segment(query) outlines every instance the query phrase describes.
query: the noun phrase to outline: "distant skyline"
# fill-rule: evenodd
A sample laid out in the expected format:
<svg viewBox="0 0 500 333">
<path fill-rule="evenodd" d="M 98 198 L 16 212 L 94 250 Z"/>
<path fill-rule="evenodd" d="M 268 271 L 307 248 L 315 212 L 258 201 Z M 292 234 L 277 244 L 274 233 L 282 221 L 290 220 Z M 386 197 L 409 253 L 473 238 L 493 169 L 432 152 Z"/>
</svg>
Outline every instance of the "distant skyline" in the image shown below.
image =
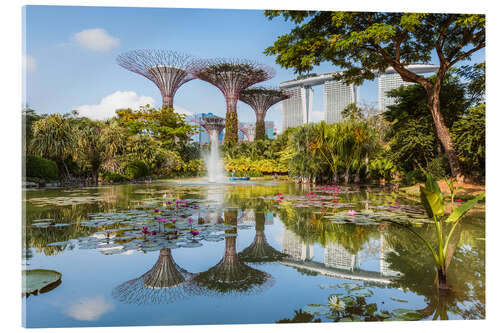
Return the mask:
<svg viewBox="0 0 500 333">
<path fill-rule="evenodd" d="M 54 6 L 26 6 L 24 15 L 26 46 L 23 61 L 27 79 L 25 103 L 39 113 L 65 113 L 76 109 L 83 115 L 96 119 L 105 119 L 114 115 L 114 109 L 125 107 L 136 108 L 140 105 L 150 104 L 156 107 L 161 105 L 160 92 L 154 84 L 142 76 L 125 70 L 117 65 L 115 58 L 120 53 L 131 50 L 145 48 L 173 50 L 188 53 L 201 58 L 221 57 L 250 59 L 272 66 L 276 71 L 276 77 L 261 84 L 277 86 L 282 82 L 296 77 L 292 69 L 284 69 L 275 63 L 275 57 L 263 55 L 264 49 L 273 44 L 277 37 L 290 31 L 295 25 L 280 18 L 270 21 L 264 15 L 262 10 L 182 9 L 172 8 L 88 7 Z M 216 87 L 200 80 L 194 80 L 182 86 L 175 95 L 174 104 L 176 111 L 189 114 L 206 113 L 211 112 L 219 116 L 225 116 L 225 101 L 223 95 Z M 377 80 L 363 83 L 360 90 L 360 101 L 376 105 L 378 99 Z M 323 88 L 319 86 L 314 88 L 312 121 L 319 121 L 323 115 Z M 244 103 L 238 102 L 238 119 L 243 122 L 255 121 L 254 111 Z M 277 128 L 281 132 L 282 121 L 281 104 L 271 107 L 266 120 L 275 122 Z M 340 70 L 328 63 L 323 63 L 312 70 L 317 74 Z M 472 55 L 471 63 L 484 62 L 484 49 Z"/>
</svg>

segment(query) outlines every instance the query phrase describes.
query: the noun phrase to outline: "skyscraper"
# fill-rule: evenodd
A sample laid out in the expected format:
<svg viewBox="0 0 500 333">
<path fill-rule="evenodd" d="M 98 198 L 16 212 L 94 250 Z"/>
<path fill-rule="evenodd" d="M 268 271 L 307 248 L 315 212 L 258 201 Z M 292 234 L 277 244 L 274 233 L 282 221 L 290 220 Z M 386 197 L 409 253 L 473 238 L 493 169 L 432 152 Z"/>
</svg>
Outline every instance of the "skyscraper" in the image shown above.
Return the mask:
<svg viewBox="0 0 500 333">
<path fill-rule="evenodd" d="M 350 103 L 359 103 L 359 86 L 352 85 L 346 85 L 339 81 L 329 80 L 324 82 L 324 97 L 325 123 L 335 123 L 343 121 L 341 113 Z"/>
</svg>

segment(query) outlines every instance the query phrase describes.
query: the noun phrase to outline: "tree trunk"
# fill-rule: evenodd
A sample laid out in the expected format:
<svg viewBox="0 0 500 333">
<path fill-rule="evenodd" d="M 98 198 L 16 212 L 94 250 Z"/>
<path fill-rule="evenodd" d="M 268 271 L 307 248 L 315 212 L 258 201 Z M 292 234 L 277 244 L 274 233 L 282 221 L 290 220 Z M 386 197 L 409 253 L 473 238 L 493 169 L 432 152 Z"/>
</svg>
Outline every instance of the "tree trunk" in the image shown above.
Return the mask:
<svg viewBox="0 0 500 333">
<path fill-rule="evenodd" d="M 439 291 L 445 291 L 449 290 L 448 285 L 447 287 L 446 269 L 447 268 L 439 268 L 438 271 L 438 285 Z"/>
<path fill-rule="evenodd" d="M 173 108 L 173 96 L 162 96 L 162 108 Z"/>
<path fill-rule="evenodd" d="M 236 107 L 237 101 L 237 97 L 227 97 L 226 104 L 227 102 L 227 107 L 225 123 L 225 143 L 238 143 L 238 121 Z"/>
<path fill-rule="evenodd" d="M 348 184 L 349 182 L 349 169 L 346 169 L 344 173 L 344 176 L 345 184 Z"/>
<path fill-rule="evenodd" d="M 457 155 L 454 148 L 449 131 L 445 123 L 444 118 L 440 110 L 440 101 L 439 97 L 440 87 L 436 82 L 434 89 L 430 92 L 428 101 L 427 105 L 433 117 L 434 122 L 437 136 L 441 143 L 443 147 L 445 153 L 448 159 L 452 175 L 459 182 L 463 182 L 464 178 L 462 172 Z"/>
<path fill-rule="evenodd" d="M 255 140 L 264 140 L 266 139 L 265 126 L 265 111 L 264 113 L 258 112 L 256 112 L 256 123 Z"/>
<path fill-rule="evenodd" d="M 358 170 L 355 175 L 354 182 L 354 183 L 359 184 L 360 182 L 360 171 Z"/>
</svg>

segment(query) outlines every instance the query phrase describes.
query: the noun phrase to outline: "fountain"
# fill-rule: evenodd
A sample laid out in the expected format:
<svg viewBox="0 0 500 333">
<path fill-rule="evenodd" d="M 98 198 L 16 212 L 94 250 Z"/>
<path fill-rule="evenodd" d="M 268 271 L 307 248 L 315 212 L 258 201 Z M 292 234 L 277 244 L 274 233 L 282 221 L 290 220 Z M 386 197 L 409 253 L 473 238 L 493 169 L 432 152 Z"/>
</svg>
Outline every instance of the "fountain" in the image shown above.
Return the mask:
<svg viewBox="0 0 500 333">
<path fill-rule="evenodd" d="M 225 172 L 223 162 L 220 156 L 219 147 L 219 136 L 225 126 L 225 119 L 217 116 L 205 116 L 198 120 L 193 120 L 205 129 L 209 135 L 210 141 L 210 151 L 204 156 L 205 164 L 207 170 L 208 180 L 211 183 L 221 183 L 225 182 Z"/>
<path fill-rule="evenodd" d="M 212 183 L 220 183 L 225 181 L 225 172 L 223 162 L 220 156 L 219 149 L 219 132 L 216 130 L 212 130 L 210 134 L 210 149 L 209 153 L 205 155 L 205 163 L 208 177 L 208 181 Z"/>
</svg>

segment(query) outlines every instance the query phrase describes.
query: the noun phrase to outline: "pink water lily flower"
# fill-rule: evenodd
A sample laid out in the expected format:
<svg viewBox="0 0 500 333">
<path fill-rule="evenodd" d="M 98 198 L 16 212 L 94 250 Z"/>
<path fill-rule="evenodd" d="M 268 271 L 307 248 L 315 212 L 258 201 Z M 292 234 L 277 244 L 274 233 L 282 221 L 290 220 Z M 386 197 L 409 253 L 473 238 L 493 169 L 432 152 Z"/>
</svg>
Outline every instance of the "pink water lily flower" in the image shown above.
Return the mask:
<svg viewBox="0 0 500 333">
<path fill-rule="evenodd" d="M 171 201 L 167 201 L 166 204 L 167 205 L 169 205 L 173 203 Z"/>
<path fill-rule="evenodd" d="M 276 196 L 279 196 L 283 194 L 280 192 L 275 193 Z"/>
<path fill-rule="evenodd" d="M 392 202 L 388 202 L 389 205 L 392 205 Z"/>
<path fill-rule="evenodd" d="M 282 196 L 278 199 L 283 200 L 285 198 Z"/>
<path fill-rule="evenodd" d="M 193 222 L 193 218 L 191 217 L 190 217 L 187 219 L 188 223 L 192 223 Z"/>
<path fill-rule="evenodd" d="M 175 223 L 176 222 L 176 218 L 173 218 L 172 217 L 171 222 Z"/>
<path fill-rule="evenodd" d="M 323 201 L 326 199 L 322 197 L 321 196 L 320 200 Z"/>
<path fill-rule="evenodd" d="M 159 212 L 159 210 L 160 209 L 156 208 L 155 207 L 154 212 Z"/>
<path fill-rule="evenodd" d="M 142 231 L 142 233 L 146 235 L 150 233 L 147 226 L 143 226 Z"/>
<path fill-rule="evenodd" d="M 460 199 L 455 200 L 458 202 L 462 202 L 462 200 Z"/>
<path fill-rule="evenodd" d="M 333 203 L 338 203 L 339 201 L 335 199 L 334 198 Z"/>
<path fill-rule="evenodd" d="M 394 202 L 395 205 L 399 205 L 399 202 Z"/>
<path fill-rule="evenodd" d="M 156 229 L 155 231 L 154 229 L 151 233 L 152 235 L 156 235 L 157 233 Z"/>
<path fill-rule="evenodd" d="M 199 233 L 199 232 L 195 230 L 191 230 L 190 232 L 193 236 L 197 236 Z"/>
<path fill-rule="evenodd" d="M 356 214 L 355 210 L 348 210 L 348 215 L 350 216 L 354 216 Z"/>
</svg>

